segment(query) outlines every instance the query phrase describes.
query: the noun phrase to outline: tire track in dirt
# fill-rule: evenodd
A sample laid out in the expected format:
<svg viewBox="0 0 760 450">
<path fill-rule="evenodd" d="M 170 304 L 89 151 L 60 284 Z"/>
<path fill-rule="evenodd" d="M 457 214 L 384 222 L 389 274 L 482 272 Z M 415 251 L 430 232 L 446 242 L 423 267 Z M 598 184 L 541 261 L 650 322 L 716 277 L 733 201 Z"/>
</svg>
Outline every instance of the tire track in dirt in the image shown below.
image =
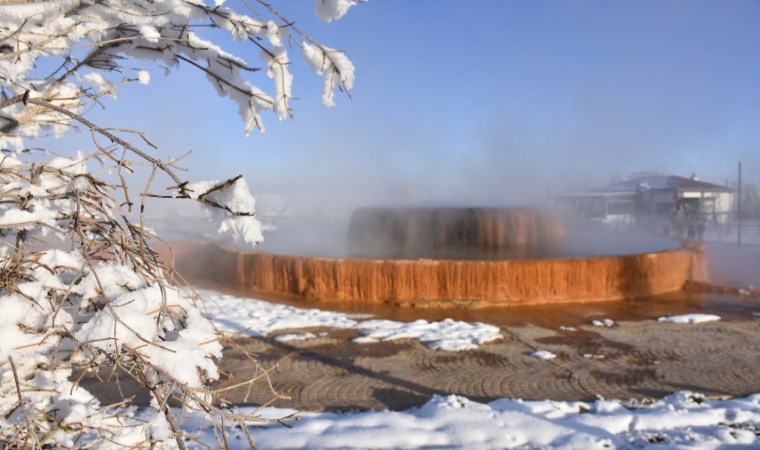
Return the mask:
<svg viewBox="0 0 760 450">
<path fill-rule="evenodd" d="M 471 351 L 449 352 L 432 350 L 413 340 L 405 339 L 369 344 L 352 343 L 356 330 L 321 329 L 311 330 L 317 337 L 313 339 L 279 342 L 272 337 L 242 338 L 226 349 L 220 367 L 225 374 L 215 387 L 220 388 L 228 401 L 241 404 L 268 404 L 275 398 L 263 373 L 267 370 L 271 384 L 278 393 L 290 395 L 291 399 L 275 399 L 273 405 L 305 410 L 405 409 L 421 405 L 434 395 L 458 394 L 483 402 L 505 397 L 514 398 L 588 401 L 600 397 L 623 400 L 661 397 L 678 390 L 688 390 L 713 395 L 743 396 L 760 391 L 760 319 L 737 319 L 690 325 L 666 323 L 650 320 L 618 323 L 611 327 L 580 326 L 572 329 L 554 329 L 535 326 L 510 327 L 502 330 L 506 338 Z M 101 398 L 114 401 L 114 389 L 98 388 L 95 383 L 84 380 L 82 384 Z M 556 356 L 552 359 L 540 359 L 530 356 L 536 349 L 550 351 Z M 121 385 L 127 396 L 140 392 L 135 386 Z M 257 356 L 256 363 L 247 357 L 248 352 Z"/>
<path fill-rule="evenodd" d="M 649 321 L 619 323 L 610 328 L 589 326 L 558 330 L 529 326 L 505 329 L 506 340 L 485 345 L 476 350 L 456 353 L 431 350 L 412 340 L 402 340 L 373 344 L 353 344 L 350 333 L 329 331 L 330 338 L 293 344 L 270 342 L 262 338 L 257 345 L 269 345 L 273 348 L 260 356 L 278 355 L 279 366 L 272 375 L 280 387 L 290 383 L 294 388 L 293 399 L 275 404 L 302 409 L 359 409 L 378 408 L 401 409 L 420 405 L 432 395 L 460 394 L 481 402 L 506 397 L 529 399 L 592 400 L 598 396 L 621 399 L 658 397 L 679 390 L 690 390 L 717 395 L 744 395 L 757 391 L 760 386 L 760 320 L 738 320 L 689 325 Z M 545 360 L 529 356 L 536 350 L 549 350 L 557 357 Z"/>
</svg>

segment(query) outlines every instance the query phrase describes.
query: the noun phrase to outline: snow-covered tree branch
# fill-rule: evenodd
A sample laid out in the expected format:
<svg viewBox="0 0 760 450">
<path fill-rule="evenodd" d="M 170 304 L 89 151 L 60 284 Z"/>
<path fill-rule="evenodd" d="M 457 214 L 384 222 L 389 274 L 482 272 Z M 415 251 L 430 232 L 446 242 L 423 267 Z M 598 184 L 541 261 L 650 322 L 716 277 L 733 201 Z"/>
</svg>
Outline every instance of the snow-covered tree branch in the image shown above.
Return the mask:
<svg viewBox="0 0 760 450">
<path fill-rule="evenodd" d="M 319 44 L 264 0 L 234 8 L 201 0 L 52 0 L 0 4 L 0 299 L 0 445 L 6 448 L 79 447 L 96 448 L 145 447 L 185 447 L 180 417 L 170 405 L 204 413 L 216 427 L 219 447 L 226 447 L 226 426 L 245 427 L 264 418 L 240 415 L 219 406 L 209 383 L 219 377 L 215 362 L 221 355 L 223 338 L 193 302 L 173 285 L 171 268 L 161 263 L 154 245 L 156 239 L 144 220 L 146 198 L 196 201 L 223 231 L 252 244 L 261 240 L 260 226 L 254 215 L 254 201 L 241 175 L 222 181 L 198 181 L 179 177 L 175 161 L 154 157 L 154 147 L 142 133 L 107 128 L 86 118 L 88 111 L 128 83 L 149 84 L 152 70 L 167 72 L 183 64 L 203 72 L 218 94 L 236 102 L 245 132 L 264 130 L 263 117 L 269 110 L 280 119 L 290 116 L 292 95 L 291 51 L 301 52 L 307 65 L 323 78 L 322 103 L 332 107 L 334 90 L 350 91 L 355 68 L 343 53 Z M 104 405 L 78 384 L 81 377 L 125 373 L 151 392 L 154 415 L 148 422 L 124 414 L 125 405 Z M 60 148 L 31 151 L 30 142 L 50 134 L 60 136 L 74 128 L 88 130 L 93 140 L 89 151 Z M 258 66 L 226 50 L 203 33 L 209 29 L 222 30 L 255 51 Z M 325 23 L 341 18 L 357 0 L 316 0 L 315 12 Z M 129 187 L 130 176 L 140 167 L 146 167 L 148 183 L 135 194 Z M 157 177 L 171 184 L 170 192 L 154 192 Z"/>
</svg>

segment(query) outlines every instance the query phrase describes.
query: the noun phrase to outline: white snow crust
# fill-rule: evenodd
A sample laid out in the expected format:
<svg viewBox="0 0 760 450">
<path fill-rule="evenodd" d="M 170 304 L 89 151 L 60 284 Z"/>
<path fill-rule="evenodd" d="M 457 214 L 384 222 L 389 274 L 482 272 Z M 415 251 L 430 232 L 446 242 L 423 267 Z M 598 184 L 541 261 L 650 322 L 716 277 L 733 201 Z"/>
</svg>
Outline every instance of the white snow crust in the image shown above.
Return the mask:
<svg viewBox="0 0 760 450">
<path fill-rule="evenodd" d="M 402 339 L 414 339 L 433 349 L 448 351 L 461 351 L 473 349 L 484 343 L 490 342 L 502 337 L 499 328 L 489 324 L 463 322 L 450 319 L 434 322 L 419 320 L 410 323 L 385 320 L 371 320 L 365 315 L 340 313 L 313 309 L 305 309 L 282 305 L 274 304 L 259 300 L 203 292 L 203 305 L 217 327 L 225 332 L 246 335 L 266 335 L 276 330 L 299 329 L 317 327 L 348 328 L 355 329 L 363 336 L 354 339 L 355 344 L 372 343 Z M 302 340 L 308 337 L 302 334 L 297 337 Z"/>
<path fill-rule="evenodd" d="M 760 394 L 729 400 L 712 400 L 692 392 L 679 392 L 649 404 L 601 399 L 591 402 L 524 401 L 515 399 L 501 399 L 488 403 L 479 403 L 460 396 L 435 396 L 421 407 L 399 412 L 377 411 L 346 413 L 303 413 L 300 420 L 291 423 L 292 430 L 278 424 L 250 428 L 259 448 L 274 449 L 407 449 L 420 448 L 451 449 L 564 449 L 568 450 L 639 449 L 752 449 L 760 446 Z M 258 412 L 268 417 L 282 417 L 295 411 L 284 409 L 268 408 Z M 213 437 L 203 428 L 198 429 L 191 420 L 187 427 L 206 442 L 213 442 Z M 239 431 L 231 434 L 234 449 L 241 449 L 245 446 Z M 197 444 L 190 448 L 203 448 Z"/>
<path fill-rule="evenodd" d="M 662 317 L 658 318 L 658 321 L 663 322 L 675 323 L 684 324 L 695 324 L 713 321 L 717 321 L 721 319 L 721 317 L 716 315 L 708 314 L 685 314 L 683 315 L 678 315 Z"/>
</svg>

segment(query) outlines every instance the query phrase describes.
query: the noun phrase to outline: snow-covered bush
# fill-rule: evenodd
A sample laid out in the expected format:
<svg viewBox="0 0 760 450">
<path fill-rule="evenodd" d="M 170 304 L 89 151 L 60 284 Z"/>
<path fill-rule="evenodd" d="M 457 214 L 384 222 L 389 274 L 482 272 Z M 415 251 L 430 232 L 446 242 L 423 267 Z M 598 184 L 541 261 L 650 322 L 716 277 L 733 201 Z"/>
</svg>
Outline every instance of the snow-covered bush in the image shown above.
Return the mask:
<svg viewBox="0 0 760 450">
<path fill-rule="evenodd" d="M 334 89 L 350 90 L 355 70 L 345 55 L 314 41 L 265 1 L 243 2 L 236 8 L 203 0 L 23 0 L 0 5 L 0 232 L 0 446 L 4 448 L 84 447 L 89 448 L 180 447 L 190 438 L 180 430 L 182 416 L 187 409 L 203 413 L 216 428 L 219 447 L 226 447 L 226 428 L 265 419 L 221 407 L 208 384 L 219 376 L 215 362 L 222 355 L 221 337 L 197 306 L 171 284 L 171 269 L 162 264 L 155 249 L 155 237 L 144 222 L 145 198 L 154 197 L 198 202 L 220 228 L 251 244 L 261 240 L 260 226 L 253 214 L 254 200 L 241 176 L 218 182 L 180 179 L 173 160 L 164 161 L 151 155 L 152 145 L 143 135 L 139 145 L 129 142 L 135 133 L 102 128 L 84 117 L 89 108 L 127 83 L 150 83 L 150 67 L 166 70 L 185 64 L 203 71 L 219 95 L 236 102 L 246 131 L 263 128 L 262 112 L 271 111 L 280 118 L 290 115 L 291 83 L 289 51 L 301 51 L 307 64 L 323 77 L 323 104 L 332 107 Z M 124 405 L 102 405 L 78 383 L 84 376 L 130 376 L 152 393 L 153 420 L 133 417 Z M 92 134 L 91 154 L 56 147 L 31 152 L 30 142 L 50 134 L 60 136 L 76 126 Z M 263 71 L 198 33 L 210 29 L 220 30 L 256 49 Z M 342 17 L 357 0 L 316 0 L 316 15 L 326 22 Z M 147 185 L 133 191 L 128 182 L 136 167 L 147 167 Z M 152 187 L 161 176 L 173 186 L 170 193 L 154 194 Z M 263 80 L 273 93 L 255 86 Z"/>
</svg>

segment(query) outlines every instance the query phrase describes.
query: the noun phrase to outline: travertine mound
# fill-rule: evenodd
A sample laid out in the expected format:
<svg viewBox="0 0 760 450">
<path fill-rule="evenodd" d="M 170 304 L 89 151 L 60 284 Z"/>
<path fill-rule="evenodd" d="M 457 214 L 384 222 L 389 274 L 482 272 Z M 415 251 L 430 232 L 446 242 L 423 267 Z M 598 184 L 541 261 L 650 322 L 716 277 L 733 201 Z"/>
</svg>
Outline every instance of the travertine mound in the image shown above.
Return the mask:
<svg viewBox="0 0 760 450">
<path fill-rule="evenodd" d="M 443 259 L 499 259 L 519 257 L 545 257 L 564 236 L 564 231 L 557 217 L 549 210 L 526 208 L 363 208 L 355 211 L 352 216 L 348 234 L 348 249 L 351 257 L 386 259 L 416 259 L 420 258 Z"/>
<path fill-rule="evenodd" d="M 188 279 L 208 280 L 256 293 L 273 294 L 312 300 L 378 302 L 424 305 L 453 303 L 477 306 L 601 301 L 650 296 L 680 290 L 687 280 L 705 281 L 704 252 L 702 246 L 690 246 L 680 249 L 634 255 L 567 259 L 489 260 L 450 260 L 336 259 L 289 256 L 242 250 L 210 242 L 199 242 L 175 246 L 178 270 Z"/>
</svg>

